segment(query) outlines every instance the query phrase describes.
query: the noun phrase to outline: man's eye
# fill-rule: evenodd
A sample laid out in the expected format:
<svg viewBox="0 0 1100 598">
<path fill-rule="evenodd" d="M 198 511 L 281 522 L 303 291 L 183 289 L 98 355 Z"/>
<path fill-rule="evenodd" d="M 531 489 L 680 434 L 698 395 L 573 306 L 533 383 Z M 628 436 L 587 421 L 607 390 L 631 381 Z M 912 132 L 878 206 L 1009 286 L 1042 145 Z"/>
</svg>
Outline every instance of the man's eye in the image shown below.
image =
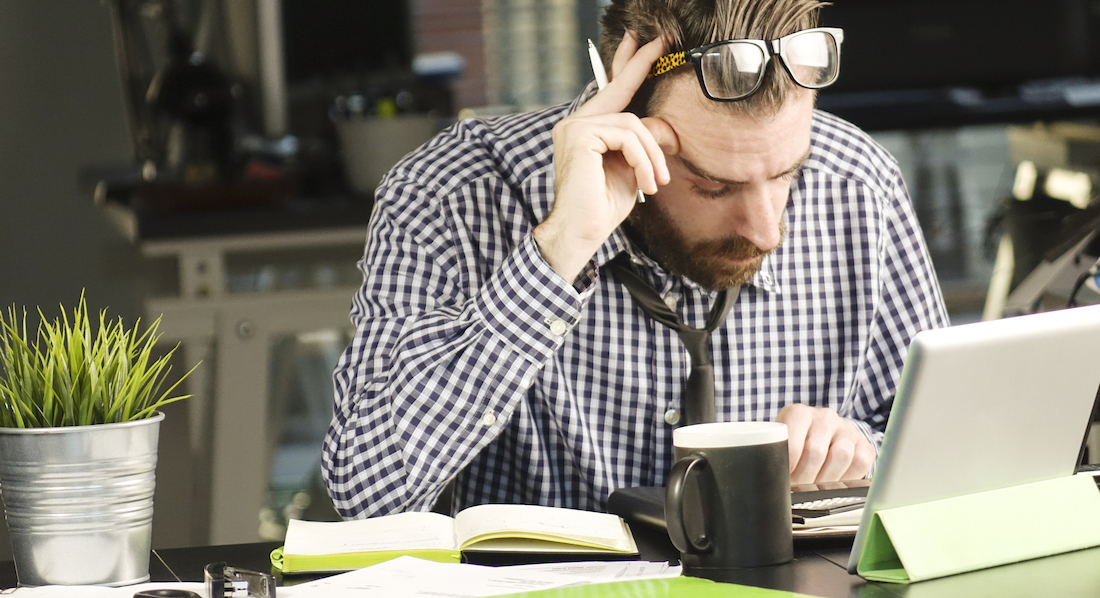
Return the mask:
<svg viewBox="0 0 1100 598">
<path fill-rule="evenodd" d="M 729 194 L 729 187 L 726 185 L 720 185 L 716 187 L 712 186 L 715 183 L 705 183 L 702 185 L 693 182 L 692 184 L 694 192 L 698 195 L 708 198 L 719 198 Z"/>
</svg>

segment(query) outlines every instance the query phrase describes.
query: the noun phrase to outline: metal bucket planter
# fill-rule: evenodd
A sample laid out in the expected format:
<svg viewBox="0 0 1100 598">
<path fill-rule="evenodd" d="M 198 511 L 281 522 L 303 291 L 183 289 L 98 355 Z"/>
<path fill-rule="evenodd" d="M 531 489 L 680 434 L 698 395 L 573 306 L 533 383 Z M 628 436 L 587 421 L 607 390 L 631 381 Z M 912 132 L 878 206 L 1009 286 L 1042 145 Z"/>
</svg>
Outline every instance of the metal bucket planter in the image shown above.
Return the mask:
<svg viewBox="0 0 1100 598">
<path fill-rule="evenodd" d="M 20 585 L 126 585 L 148 580 L 159 425 L 165 415 L 159 413 L 153 418 L 123 423 L 53 428 L 0 428 L 0 487 Z"/>
</svg>

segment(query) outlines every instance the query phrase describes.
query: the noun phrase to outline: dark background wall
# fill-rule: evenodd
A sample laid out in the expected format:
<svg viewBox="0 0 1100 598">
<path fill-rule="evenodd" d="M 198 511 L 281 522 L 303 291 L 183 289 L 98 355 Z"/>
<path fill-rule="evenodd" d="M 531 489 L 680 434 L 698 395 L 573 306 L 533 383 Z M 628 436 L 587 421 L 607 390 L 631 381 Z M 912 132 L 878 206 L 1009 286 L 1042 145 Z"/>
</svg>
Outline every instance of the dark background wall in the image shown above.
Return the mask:
<svg viewBox="0 0 1100 598">
<path fill-rule="evenodd" d="M 0 308 L 12 305 L 42 306 L 48 317 L 57 316 L 59 303 L 71 307 L 85 288 L 90 309 L 109 308 L 109 313 L 131 322 L 142 314 L 142 299 L 171 277 L 171 271 L 143 259 L 137 249 L 112 230 L 92 202 L 91 192 L 79 188 L 78 173 L 82 167 L 128 161 L 132 155 L 114 58 L 109 13 L 103 3 L 92 0 L 3 0 L 0 4 Z M 181 465 L 182 451 L 165 450 L 165 446 L 186 446 L 186 408 L 172 408 L 162 432 L 154 540 L 156 547 L 186 544 L 187 537 L 172 528 L 173 515 L 189 507 L 178 484 L 188 482 L 172 472 L 188 470 Z M 0 525 L 0 559 L 11 558 L 5 525 Z"/>
<path fill-rule="evenodd" d="M 52 0 L 48 5 L 32 0 L 6 0 L 0 4 L 0 305 L 41 305 L 56 314 L 58 302 L 71 305 L 85 287 L 91 308 L 110 306 L 111 312 L 129 318 L 140 315 L 142 293 L 147 286 L 138 252 L 112 230 L 93 205 L 91 195 L 78 189 L 78 171 L 82 166 L 128 160 L 131 154 L 120 88 L 115 68 L 108 10 L 101 3 L 87 0 Z"/>
</svg>

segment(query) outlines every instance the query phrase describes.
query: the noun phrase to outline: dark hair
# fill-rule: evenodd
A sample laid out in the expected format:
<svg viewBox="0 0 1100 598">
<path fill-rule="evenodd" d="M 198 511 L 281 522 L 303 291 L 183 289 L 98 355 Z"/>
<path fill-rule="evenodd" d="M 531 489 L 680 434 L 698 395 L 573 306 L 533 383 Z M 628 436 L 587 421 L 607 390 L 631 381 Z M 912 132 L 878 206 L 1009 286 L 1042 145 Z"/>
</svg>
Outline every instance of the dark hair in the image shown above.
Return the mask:
<svg viewBox="0 0 1100 598">
<path fill-rule="evenodd" d="M 626 31 L 633 31 L 641 45 L 662 36 L 666 41 L 668 52 L 675 52 L 718 41 L 733 39 L 775 39 L 794 32 L 817 26 L 819 8 L 829 4 L 818 0 L 612 0 L 602 19 L 603 28 L 599 50 L 606 67 L 610 70 L 612 58 Z M 790 90 L 796 85 L 774 59 L 769 64 L 759 91 L 745 100 L 718 103 L 736 112 L 754 114 L 774 113 L 781 108 Z M 695 76 L 689 63 L 661 77 L 647 80 L 642 86 L 628 109 L 640 115 L 646 115 L 663 100 L 668 81 L 679 76 Z"/>
</svg>

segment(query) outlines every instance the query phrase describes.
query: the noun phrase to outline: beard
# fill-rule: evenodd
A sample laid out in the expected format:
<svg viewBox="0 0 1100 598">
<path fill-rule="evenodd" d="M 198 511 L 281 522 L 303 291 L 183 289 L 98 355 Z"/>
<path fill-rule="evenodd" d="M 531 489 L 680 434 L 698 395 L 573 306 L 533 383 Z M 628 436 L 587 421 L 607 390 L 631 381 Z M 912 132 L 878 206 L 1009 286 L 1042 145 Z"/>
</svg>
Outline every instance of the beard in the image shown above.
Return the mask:
<svg viewBox="0 0 1100 598">
<path fill-rule="evenodd" d="M 737 236 L 722 239 L 692 243 L 676 228 L 668 214 L 653 200 L 635 206 L 626 221 L 626 233 L 635 241 L 642 245 L 646 253 L 670 273 L 688 278 L 710 290 L 721 290 L 748 283 L 759 269 L 765 257 L 772 252 L 762 250 L 743 237 Z M 779 221 L 780 245 L 786 236 L 786 226 L 784 220 Z M 729 260 L 750 261 L 736 265 Z"/>
</svg>

